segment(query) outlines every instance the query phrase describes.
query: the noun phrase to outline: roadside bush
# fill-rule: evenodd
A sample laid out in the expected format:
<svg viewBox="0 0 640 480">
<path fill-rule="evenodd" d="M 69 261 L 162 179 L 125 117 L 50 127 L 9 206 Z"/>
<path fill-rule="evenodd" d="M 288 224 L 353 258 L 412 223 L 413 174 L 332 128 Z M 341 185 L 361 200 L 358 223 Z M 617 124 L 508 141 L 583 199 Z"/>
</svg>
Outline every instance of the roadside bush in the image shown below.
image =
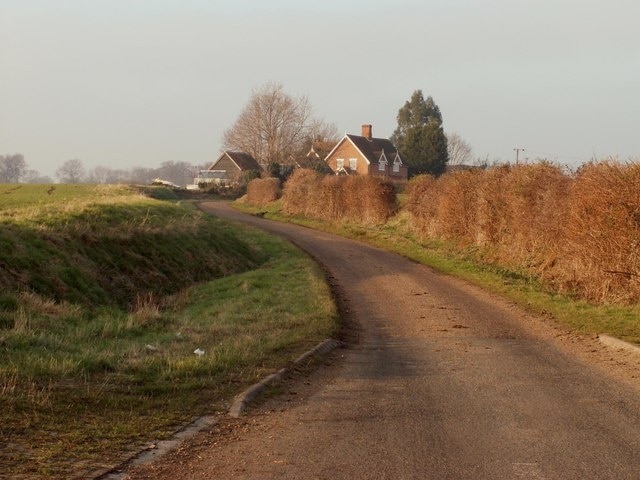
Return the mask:
<svg viewBox="0 0 640 480">
<path fill-rule="evenodd" d="M 203 194 L 210 195 L 214 195 L 218 196 L 222 198 L 231 199 L 237 199 L 245 195 L 247 191 L 247 185 L 243 183 L 236 183 L 231 185 L 225 184 L 216 184 L 212 183 L 207 185 L 201 190 Z"/>
<path fill-rule="evenodd" d="M 566 198 L 570 180 L 559 168 L 548 163 L 512 167 L 504 166 L 486 170 L 460 171 L 447 174 L 436 179 L 432 177 L 419 177 L 411 182 L 407 205 L 413 219 L 414 228 L 422 234 L 430 237 L 451 240 L 460 246 L 490 247 L 495 259 L 500 262 L 530 265 L 533 254 L 558 244 L 566 210 Z"/>
<path fill-rule="evenodd" d="M 422 220 L 429 222 L 421 229 L 438 238 L 452 240 L 459 245 L 464 246 L 473 243 L 476 236 L 478 208 L 478 183 L 480 178 L 476 172 L 460 171 L 437 179 L 433 178 L 429 180 L 432 198 L 427 197 L 422 199 L 422 204 L 430 204 L 431 215 Z"/>
<path fill-rule="evenodd" d="M 301 169 L 292 174 L 285 184 L 283 194 L 283 212 L 292 215 L 302 215 L 322 220 L 333 221 L 348 221 L 359 224 L 371 225 L 384 223 L 397 209 L 397 205 L 394 185 L 382 179 L 366 176 L 323 176 L 311 170 Z"/>
<path fill-rule="evenodd" d="M 263 206 L 278 199 L 281 195 L 280 182 L 279 178 L 269 177 L 267 178 L 250 180 L 247 186 L 246 202 L 251 205 L 258 206 Z"/>
<path fill-rule="evenodd" d="M 336 220 L 340 219 L 344 216 L 348 216 L 348 207 L 344 198 L 344 185 L 347 178 L 333 175 L 322 177 L 318 191 L 319 195 L 318 198 L 308 198 L 311 202 L 310 208 L 314 217 L 326 220 Z"/>
<path fill-rule="evenodd" d="M 433 229 L 433 222 L 436 217 L 435 212 L 435 202 L 439 197 L 437 190 L 439 184 L 433 176 L 427 175 L 419 175 L 411 178 L 407 185 L 406 191 L 407 199 L 403 208 L 411 214 L 413 229 L 425 237 L 430 237 L 435 236 Z"/>
<path fill-rule="evenodd" d="M 282 206 L 284 213 L 291 215 L 299 215 L 312 216 L 313 212 L 311 208 L 312 203 L 309 199 L 318 197 L 320 185 L 323 176 L 312 170 L 304 169 L 298 169 L 292 174 L 284 185 L 282 197 Z"/>
<path fill-rule="evenodd" d="M 439 177 L 418 177 L 410 182 L 406 207 L 411 216 L 412 226 L 422 237 L 450 241 L 460 249 L 472 247 L 479 259 L 541 280 L 560 291 L 571 292 L 591 301 L 632 303 L 640 300 L 640 165 L 608 161 L 586 165 L 574 175 L 568 175 L 560 168 L 547 162 L 528 165 L 504 166 L 483 170 L 455 172 Z"/>
<path fill-rule="evenodd" d="M 346 178 L 343 188 L 344 201 L 346 206 L 345 213 L 350 221 L 365 224 L 372 225 L 385 223 L 398 210 L 396 195 L 396 188 L 393 183 L 371 176 L 350 176 Z"/>
<path fill-rule="evenodd" d="M 413 228 L 425 237 L 451 240 L 461 247 L 474 243 L 477 227 L 478 202 L 477 198 L 478 190 L 476 186 L 480 178 L 479 172 L 471 171 L 459 171 L 442 176 L 437 179 L 431 176 L 425 175 L 414 177 L 409 184 L 408 193 L 407 208 L 413 218 Z"/>
<path fill-rule="evenodd" d="M 561 286 L 568 290 L 578 291 L 589 300 L 600 302 L 636 303 L 640 301 L 640 163 L 623 164 L 610 160 L 604 162 L 587 164 L 577 172 L 570 189 L 567 220 L 564 226 L 564 239 L 561 250 L 561 261 L 556 273 Z"/>
<path fill-rule="evenodd" d="M 545 162 L 535 164 L 491 169 L 484 172 L 478 186 L 478 227 L 476 237 L 476 244 L 485 247 L 490 247 L 492 254 L 488 260 L 517 269 L 526 269 L 536 275 L 547 277 L 552 274 L 549 269 L 555 265 L 559 254 L 558 248 L 562 243 L 565 222 L 568 190 L 571 180 L 559 167 Z"/>
</svg>

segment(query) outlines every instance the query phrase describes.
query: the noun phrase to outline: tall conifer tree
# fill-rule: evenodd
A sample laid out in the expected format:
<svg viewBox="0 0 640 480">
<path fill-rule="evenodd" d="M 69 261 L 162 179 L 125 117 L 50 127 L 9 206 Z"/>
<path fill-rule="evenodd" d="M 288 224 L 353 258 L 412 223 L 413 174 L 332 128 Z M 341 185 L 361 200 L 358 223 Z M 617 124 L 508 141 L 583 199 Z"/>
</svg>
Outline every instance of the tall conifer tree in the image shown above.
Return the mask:
<svg viewBox="0 0 640 480">
<path fill-rule="evenodd" d="M 398 125 L 391 138 L 392 141 L 398 149 L 403 160 L 408 165 L 410 175 L 429 173 L 436 175 L 444 173 L 448 161 L 447 140 L 442 125 L 442 114 L 430 95 L 425 101 L 421 90 L 415 90 L 411 97 L 398 112 L 397 119 Z"/>
</svg>

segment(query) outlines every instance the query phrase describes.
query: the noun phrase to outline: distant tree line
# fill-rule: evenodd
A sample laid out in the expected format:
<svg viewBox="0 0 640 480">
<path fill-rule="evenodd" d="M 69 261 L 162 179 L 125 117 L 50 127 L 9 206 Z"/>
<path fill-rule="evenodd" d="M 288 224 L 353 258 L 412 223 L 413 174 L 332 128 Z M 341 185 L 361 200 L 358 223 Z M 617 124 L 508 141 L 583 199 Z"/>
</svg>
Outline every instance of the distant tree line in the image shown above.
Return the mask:
<svg viewBox="0 0 640 480">
<path fill-rule="evenodd" d="M 51 179 L 47 176 L 43 176 L 36 170 L 29 169 L 27 163 L 22 154 L 8 154 L 6 155 L 0 155 L 0 183 L 51 183 Z"/>
<path fill-rule="evenodd" d="M 71 161 L 66 161 L 56 173 L 56 177 L 63 183 L 74 183 L 73 179 L 79 177 L 83 183 L 106 184 L 128 183 L 147 184 L 157 178 L 181 185 L 191 184 L 200 169 L 205 169 L 210 165 L 197 165 L 182 161 L 164 161 L 157 167 L 147 167 L 137 166 L 127 169 L 115 169 L 103 166 L 96 166 L 89 170 L 80 169 Z"/>
<path fill-rule="evenodd" d="M 55 172 L 56 179 L 61 183 L 82 183 L 105 184 L 132 183 L 147 184 L 158 178 L 182 185 L 193 182 L 198 170 L 205 168 L 209 165 L 195 165 L 181 161 L 167 161 L 154 168 L 136 166 L 129 169 L 117 169 L 99 165 L 88 170 L 80 159 L 71 159 L 64 162 Z M 0 183 L 53 183 L 53 179 L 47 175 L 42 175 L 36 170 L 30 169 L 22 154 L 8 154 L 0 156 Z"/>
</svg>

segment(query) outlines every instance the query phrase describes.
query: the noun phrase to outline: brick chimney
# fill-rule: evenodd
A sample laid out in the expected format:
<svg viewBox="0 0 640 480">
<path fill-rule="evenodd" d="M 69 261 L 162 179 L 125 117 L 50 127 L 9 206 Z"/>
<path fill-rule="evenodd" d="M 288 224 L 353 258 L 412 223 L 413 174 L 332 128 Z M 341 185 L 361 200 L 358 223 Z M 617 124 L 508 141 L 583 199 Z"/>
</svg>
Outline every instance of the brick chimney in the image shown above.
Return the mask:
<svg viewBox="0 0 640 480">
<path fill-rule="evenodd" d="M 368 124 L 363 124 L 365 125 L 362 125 L 362 136 L 370 140 L 372 139 L 372 125 Z"/>
</svg>

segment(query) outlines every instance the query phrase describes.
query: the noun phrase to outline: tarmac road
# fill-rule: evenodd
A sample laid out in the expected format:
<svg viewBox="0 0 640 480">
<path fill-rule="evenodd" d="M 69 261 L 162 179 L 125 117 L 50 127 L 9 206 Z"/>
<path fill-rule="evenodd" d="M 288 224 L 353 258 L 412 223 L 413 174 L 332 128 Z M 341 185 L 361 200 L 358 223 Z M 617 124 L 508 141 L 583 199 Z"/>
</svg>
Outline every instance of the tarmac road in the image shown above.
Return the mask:
<svg viewBox="0 0 640 480">
<path fill-rule="evenodd" d="M 611 352 L 594 340 L 572 335 L 466 283 L 439 274 L 399 256 L 354 241 L 287 224 L 281 224 L 237 213 L 224 204 L 211 202 L 201 208 L 212 214 L 248 222 L 291 239 L 325 266 L 341 293 L 343 304 L 358 327 L 358 342 L 333 355 L 332 364 L 314 375 L 308 385 L 290 386 L 292 401 L 277 399 L 241 420 L 227 420 L 186 449 L 151 466 L 131 470 L 130 479 L 439 479 L 640 479 L 640 358 Z"/>
</svg>

